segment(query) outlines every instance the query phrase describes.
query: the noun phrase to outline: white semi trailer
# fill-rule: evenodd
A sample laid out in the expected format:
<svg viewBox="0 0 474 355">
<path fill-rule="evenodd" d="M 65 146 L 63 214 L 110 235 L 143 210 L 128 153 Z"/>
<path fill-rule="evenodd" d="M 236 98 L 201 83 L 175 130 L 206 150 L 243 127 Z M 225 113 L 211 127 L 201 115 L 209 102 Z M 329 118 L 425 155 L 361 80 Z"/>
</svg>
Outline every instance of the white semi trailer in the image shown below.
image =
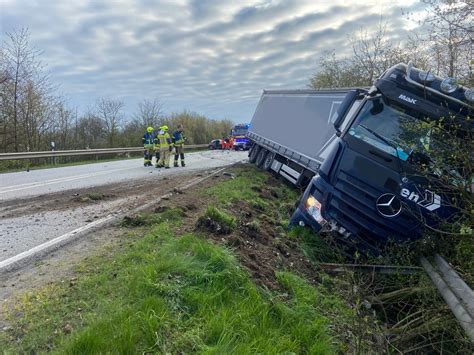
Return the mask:
<svg viewBox="0 0 474 355">
<path fill-rule="evenodd" d="M 287 90 L 283 91 L 269 90 L 264 90 L 255 112 L 247 135 L 253 142 L 253 146 L 249 153 L 249 159 L 251 163 L 255 163 L 260 167 L 267 170 L 271 169 L 298 186 L 305 186 L 317 172 L 332 144 L 336 138 L 336 131 L 334 127 L 334 121 L 337 116 L 336 112 L 349 90 L 341 89 L 334 90 Z"/>
</svg>

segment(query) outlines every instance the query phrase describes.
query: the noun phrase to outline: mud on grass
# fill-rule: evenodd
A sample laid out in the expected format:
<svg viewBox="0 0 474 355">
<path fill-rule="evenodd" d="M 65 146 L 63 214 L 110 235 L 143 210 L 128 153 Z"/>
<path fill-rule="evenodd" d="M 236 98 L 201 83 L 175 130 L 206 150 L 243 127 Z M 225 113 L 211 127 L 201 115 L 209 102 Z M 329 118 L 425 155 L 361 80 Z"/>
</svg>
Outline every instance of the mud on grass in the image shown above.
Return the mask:
<svg viewBox="0 0 474 355">
<path fill-rule="evenodd" d="M 288 186 L 274 176 L 247 165 L 241 165 L 233 170 L 234 177 L 230 179 L 223 176 L 212 187 L 201 190 L 202 199 L 206 200 L 207 204 L 212 204 L 212 209 L 233 217 L 235 221 L 235 227 L 226 233 L 218 233 L 214 230 L 202 228 L 203 220 L 208 220 L 207 212 L 199 211 L 200 215 L 196 223 L 196 229 L 201 231 L 204 237 L 230 248 L 235 252 L 239 260 L 247 269 L 255 281 L 260 285 L 272 290 L 277 290 L 281 286 L 276 277 L 277 271 L 290 271 L 305 277 L 310 283 L 316 283 L 319 279 L 317 269 L 312 265 L 299 246 L 296 238 L 289 237 L 287 227 L 298 192 L 293 188 Z"/>
</svg>

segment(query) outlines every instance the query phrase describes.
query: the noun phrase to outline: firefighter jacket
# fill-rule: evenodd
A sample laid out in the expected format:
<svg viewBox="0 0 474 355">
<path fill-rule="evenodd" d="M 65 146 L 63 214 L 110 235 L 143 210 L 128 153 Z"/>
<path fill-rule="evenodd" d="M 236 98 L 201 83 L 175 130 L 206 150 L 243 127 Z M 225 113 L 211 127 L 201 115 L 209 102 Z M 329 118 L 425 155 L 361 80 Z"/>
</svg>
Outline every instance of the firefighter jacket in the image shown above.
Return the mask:
<svg viewBox="0 0 474 355">
<path fill-rule="evenodd" d="M 142 144 L 143 142 L 144 147 L 152 145 L 154 145 L 155 141 L 156 141 L 156 137 L 154 133 L 155 132 L 148 133 L 150 132 L 146 132 L 143 137 L 142 140 Z"/>
<path fill-rule="evenodd" d="M 167 148 L 171 146 L 172 142 L 171 138 L 168 132 L 162 131 L 160 131 L 158 135 L 158 137 L 160 148 Z"/>
<path fill-rule="evenodd" d="M 186 139 L 184 135 L 184 132 L 179 130 L 175 130 L 173 134 L 173 140 L 175 145 L 183 145 Z"/>
</svg>

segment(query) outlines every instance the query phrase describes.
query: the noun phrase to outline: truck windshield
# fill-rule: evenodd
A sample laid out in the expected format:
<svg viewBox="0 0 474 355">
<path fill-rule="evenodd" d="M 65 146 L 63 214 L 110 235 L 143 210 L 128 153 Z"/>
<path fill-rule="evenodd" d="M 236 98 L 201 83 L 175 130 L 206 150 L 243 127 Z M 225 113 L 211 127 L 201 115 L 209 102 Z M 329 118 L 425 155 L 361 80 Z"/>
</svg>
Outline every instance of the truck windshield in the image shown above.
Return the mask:
<svg viewBox="0 0 474 355">
<path fill-rule="evenodd" d="M 425 163 L 430 162 L 430 146 L 435 145 L 439 147 L 439 132 L 435 135 L 431 125 L 421 119 L 416 117 L 403 108 L 385 102 L 379 97 L 367 101 L 349 130 L 349 134 L 403 161 L 411 160 L 415 155 L 418 159 L 423 158 Z"/>
<path fill-rule="evenodd" d="M 237 136 L 245 136 L 248 130 L 247 128 L 234 128 L 232 131 L 232 135 Z"/>
</svg>

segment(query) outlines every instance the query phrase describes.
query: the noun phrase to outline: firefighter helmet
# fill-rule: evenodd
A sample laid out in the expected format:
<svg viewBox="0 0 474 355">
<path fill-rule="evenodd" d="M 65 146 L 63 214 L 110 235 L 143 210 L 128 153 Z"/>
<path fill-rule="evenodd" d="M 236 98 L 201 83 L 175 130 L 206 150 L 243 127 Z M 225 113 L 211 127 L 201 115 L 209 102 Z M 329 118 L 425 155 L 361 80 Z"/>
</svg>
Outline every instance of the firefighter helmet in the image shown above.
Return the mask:
<svg viewBox="0 0 474 355">
<path fill-rule="evenodd" d="M 152 128 L 151 126 L 147 128 L 147 132 L 151 133 L 153 130 L 153 126 Z"/>
</svg>

